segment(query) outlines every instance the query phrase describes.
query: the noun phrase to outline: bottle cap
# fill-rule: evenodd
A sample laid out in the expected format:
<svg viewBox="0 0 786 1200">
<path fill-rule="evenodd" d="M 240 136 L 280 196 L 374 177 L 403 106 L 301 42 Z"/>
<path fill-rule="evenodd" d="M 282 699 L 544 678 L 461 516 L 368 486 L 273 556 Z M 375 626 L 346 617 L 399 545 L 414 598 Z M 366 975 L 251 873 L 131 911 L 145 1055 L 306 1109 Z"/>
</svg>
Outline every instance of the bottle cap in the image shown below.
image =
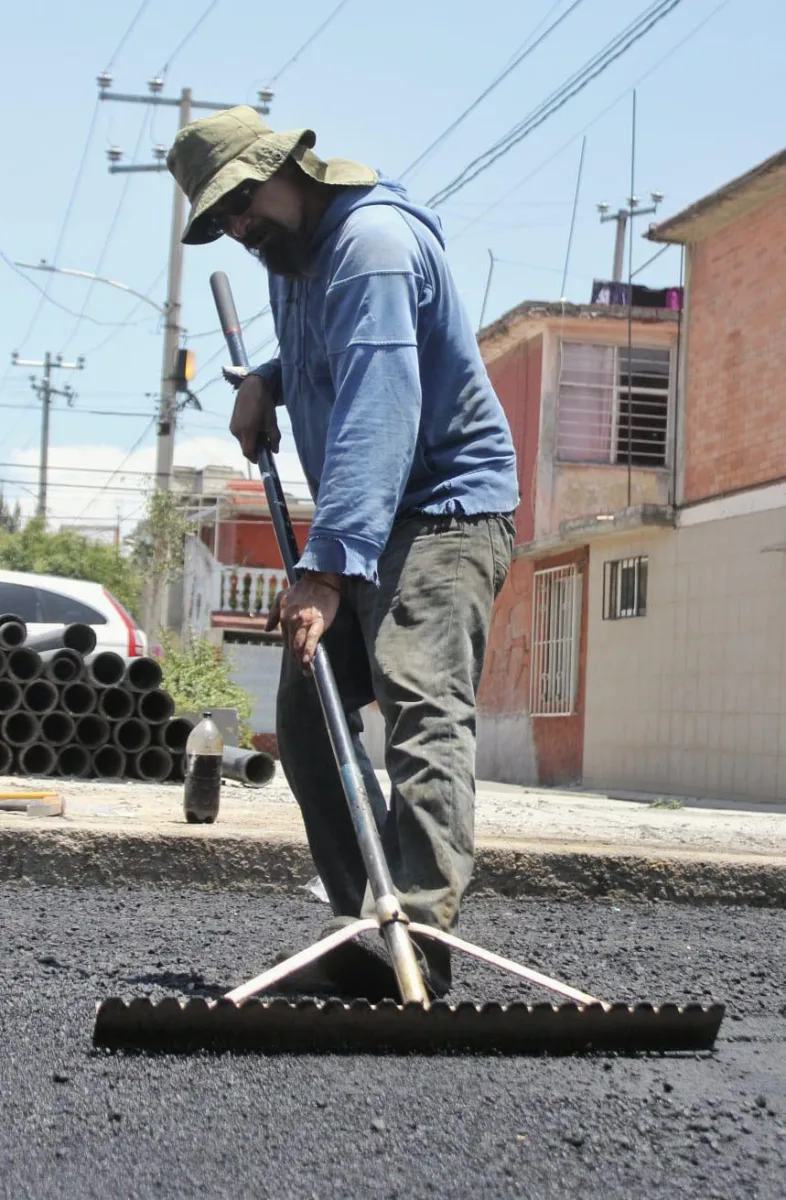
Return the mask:
<svg viewBox="0 0 786 1200">
<path fill-rule="evenodd" d="M 203 717 L 206 718 L 211 718 L 212 716 L 212 710 L 203 710 Z"/>
</svg>

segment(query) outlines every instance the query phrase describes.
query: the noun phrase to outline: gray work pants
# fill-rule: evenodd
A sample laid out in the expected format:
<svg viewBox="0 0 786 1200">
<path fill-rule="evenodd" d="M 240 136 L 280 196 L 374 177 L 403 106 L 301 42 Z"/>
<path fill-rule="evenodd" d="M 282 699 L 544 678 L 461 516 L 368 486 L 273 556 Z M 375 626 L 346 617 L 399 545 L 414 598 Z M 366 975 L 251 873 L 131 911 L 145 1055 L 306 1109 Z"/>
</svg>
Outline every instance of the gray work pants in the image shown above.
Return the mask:
<svg viewBox="0 0 786 1200">
<path fill-rule="evenodd" d="M 357 578 L 344 579 L 340 609 L 323 641 L 333 667 L 396 890 L 407 914 L 415 920 L 449 930 L 456 927 L 460 903 L 473 869 L 476 719 L 475 699 L 485 654 L 492 606 L 509 570 L 514 528 L 508 516 L 432 517 L 421 514 L 397 519 L 378 566 L 379 587 Z M 336 914 L 357 916 L 363 908 L 367 880 L 312 679 L 284 654 L 278 698 L 277 731 L 281 763 L 301 809 L 314 862 Z M 385 722 L 385 763 L 391 782 L 390 810 L 359 738 L 363 723 L 357 710 L 376 699 Z M 431 950 L 424 946 L 433 968 L 449 982 L 449 956 Z"/>
</svg>

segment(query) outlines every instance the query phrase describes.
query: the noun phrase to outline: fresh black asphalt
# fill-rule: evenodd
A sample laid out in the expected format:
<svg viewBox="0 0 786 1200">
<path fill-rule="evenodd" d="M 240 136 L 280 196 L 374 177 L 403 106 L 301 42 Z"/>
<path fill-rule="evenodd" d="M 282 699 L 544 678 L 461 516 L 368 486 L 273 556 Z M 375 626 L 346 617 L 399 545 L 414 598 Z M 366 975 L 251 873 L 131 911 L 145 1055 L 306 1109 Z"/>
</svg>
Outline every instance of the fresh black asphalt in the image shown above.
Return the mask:
<svg viewBox="0 0 786 1200">
<path fill-rule="evenodd" d="M 786 911 L 769 909 L 474 900 L 467 905 L 463 934 L 613 1001 L 723 1000 L 730 1008 L 715 1054 L 679 1057 L 550 1059 L 369 1057 L 111 1056 L 90 1048 L 94 1003 L 103 996 L 179 992 L 214 995 L 262 969 L 281 946 L 296 948 L 315 937 L 326 909 L 309 898 L 165 889 L 66 889 L 0 885 L 0 1197 L 16 1200 L 140 1200 L 144 1198 L 352 1198 L 501 1197 L 705 1200 L 782 1200 L 786 1186 Z M 455 999 L 546 998 L 508 983 L 499 973 L 469 963 L 458 965 Z"/>
</svg>

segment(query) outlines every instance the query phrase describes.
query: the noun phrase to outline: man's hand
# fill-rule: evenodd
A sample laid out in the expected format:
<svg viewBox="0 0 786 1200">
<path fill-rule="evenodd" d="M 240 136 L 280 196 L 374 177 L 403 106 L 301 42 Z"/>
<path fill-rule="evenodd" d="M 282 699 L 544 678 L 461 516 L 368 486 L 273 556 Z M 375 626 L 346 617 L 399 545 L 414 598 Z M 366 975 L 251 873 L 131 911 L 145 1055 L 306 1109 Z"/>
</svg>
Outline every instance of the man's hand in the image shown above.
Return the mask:
<svg viewBox="0 0 786 1200">
<path fill-rule="evenodd" d="M 256 463 L 258 445 L 261 436 L 265 435 L 273 452 L 278 452 L 281 437 L 276 417 L 276 407 L 268 385 L 259 376 L 247 375 L 238 388 L 229 429 L 232 435 L 236 437 L 246 458 Z"/>
<path fill-rule="evenodd" d="M 334 621 L 340 602 L 340 575 L 307 573 L 289 589 L 278 594 L 268 617 L 266 631 L 272 631 L 280 624 L 285 645 L 304 671 L 309 669 L 320 638 Z"/>
</svg>

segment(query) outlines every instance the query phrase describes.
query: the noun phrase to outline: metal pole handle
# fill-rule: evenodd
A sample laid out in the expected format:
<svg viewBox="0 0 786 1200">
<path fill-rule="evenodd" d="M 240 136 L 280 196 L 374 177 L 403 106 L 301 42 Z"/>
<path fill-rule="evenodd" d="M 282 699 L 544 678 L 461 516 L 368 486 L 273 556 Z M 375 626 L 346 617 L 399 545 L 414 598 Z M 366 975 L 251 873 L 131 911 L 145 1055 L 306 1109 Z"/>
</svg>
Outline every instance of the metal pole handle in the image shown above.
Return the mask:
<svg viewBox="0 0 786 1200">
<path fill-rule="evenodd" d="M 319 643 L 312 664 L 312 671 L 337 766 L 374 900 L 378 919 L 390 954 L 403 1000 L 427 1004 L 427 997 L 420 969 L 404 922 L 362 775 L 357 761 L 335 678 L 324 646 Z M 278 544 L 290 583 L 294 584 L 298 578 L 296 562 L 300 555 L 277 470 L 267 442 L 262 440 L 258 450 L 258 462 Z M 233 365 L 247 369 L 249 365 L 238 317 L 228 278 L 224 272 L 215 272 L 209 278 L 220 321 Z"/>
</svg>

